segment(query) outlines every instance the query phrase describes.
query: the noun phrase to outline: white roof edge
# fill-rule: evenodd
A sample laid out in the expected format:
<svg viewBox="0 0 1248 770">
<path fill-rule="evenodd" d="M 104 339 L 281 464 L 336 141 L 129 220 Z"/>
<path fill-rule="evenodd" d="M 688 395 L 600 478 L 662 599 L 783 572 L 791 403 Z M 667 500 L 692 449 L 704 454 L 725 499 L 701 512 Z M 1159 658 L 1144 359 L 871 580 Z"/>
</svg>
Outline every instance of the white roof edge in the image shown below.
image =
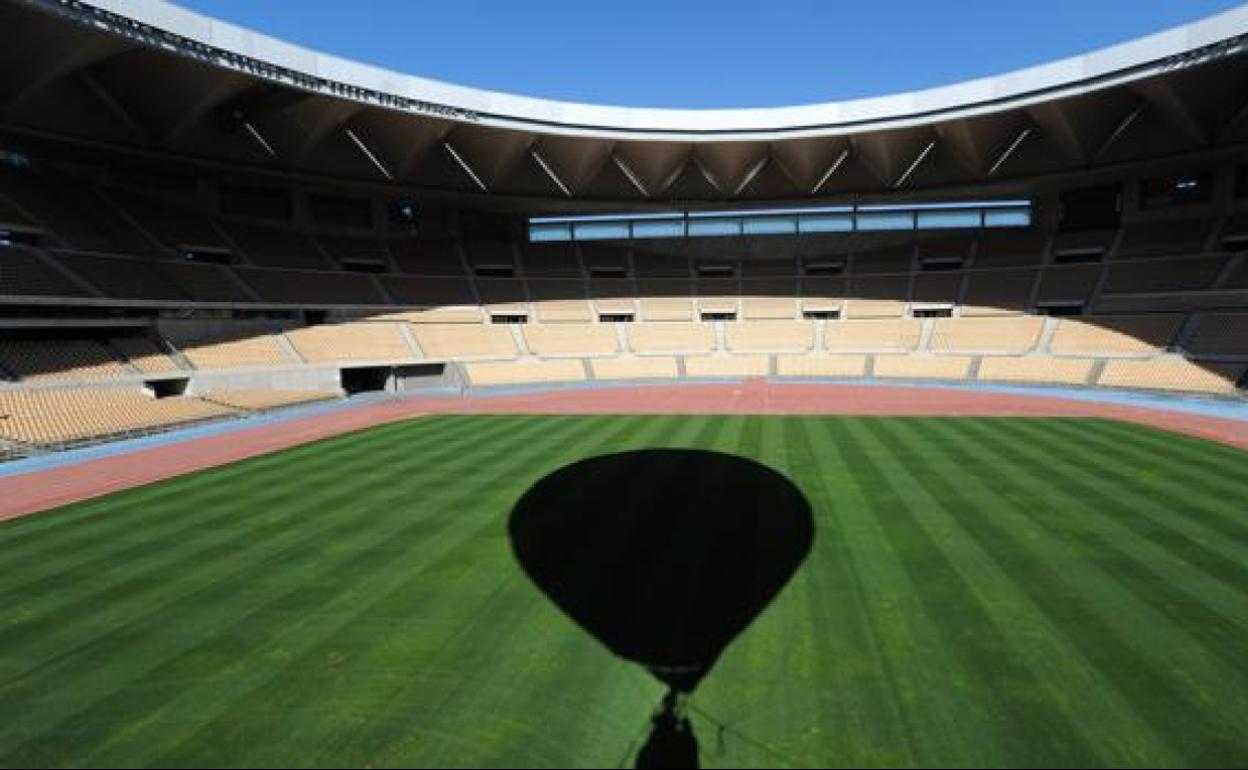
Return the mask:
<svg viewBox="0 0 1248 770">
<path fill-rule="evenodd" d="M 969 116 L 1083 92 L 1160 73 L 1163 61 L 1248 34 L 1248 3 L 1185 25 L 1088 53 L 994 76 L 910 92 L 836 102 L 773 108 L 723 109 L 669 109 L 622 107 L 559 101 L 472 88 L 401 73 L 307 49 L 261 33 L 193 12 L 164 0 L 84 0 L 87 4 L 197 42 L 339 83 L 476 113 L 480 123 L 546 133 L 643 139 L 722 140 L 850 133 L 931 122 L 935 114 L 944 118 Z"/>
</svg>

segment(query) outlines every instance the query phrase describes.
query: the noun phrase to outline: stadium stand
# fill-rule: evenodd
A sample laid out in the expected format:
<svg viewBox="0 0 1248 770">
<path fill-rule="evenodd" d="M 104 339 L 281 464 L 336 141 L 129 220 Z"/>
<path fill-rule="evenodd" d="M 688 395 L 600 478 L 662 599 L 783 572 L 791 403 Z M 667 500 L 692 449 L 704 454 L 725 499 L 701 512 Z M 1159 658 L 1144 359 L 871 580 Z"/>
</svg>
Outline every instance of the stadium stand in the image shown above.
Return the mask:
<svg viewBox="0 0 1248 770">
<path fill-rule="evenodd" d="M 167 338 L 186 358 L 197 369 L 231 369 L 282 366 L 299 362 L 283 348 L 276 336 L 286 329 L 285 325 L 262 322 L 236 324 L 233 332 L 201 332 L 191 329 L 180 330 L 170 327 L 165 333 Z"/>
<path fill-rule="evenodd" d="M 584 367 L 581 361 L 576 359 L 553 359 L 498 362 L 475 362 L 466 364 L 465 369 L 469 378 L 473 385 L 482 387 L 517 384 L 584 381 L 586 379 Z"/>
<path fill-rule="evenodd" d="M 387 322 L 363 322 L 315 326 L 287 331 L 285 335 L 301 358 L 308 363 L 332 363 L 356 361 L 374 362 L 411 361 L 418 357 L 403 335 L 399 323 Z"/>
<path fill-rule="evenodd" d="M 809 377 L 856 378 L 864 376 L 866 371 L 867 357 L 862 355 L 817 354 L 801 355 L 781 354 L 776 357 L 777 375 L 784 377 Z"/>
<path fill-rule="evenodd" d="M 921 355 L 905 356 L 875 356 L 873 373 L 875 377 L 888 378 L 961 380 L 966 378 L 971 361 L 969 357 L 945 356 L 925 356 Z"/>
<path fill-rule="evenodd" d="M 128 363 L 139 371 L 145 374 L 163 374 L 179 372 L 180 368 L 175 361 L 150 339 L 146 337 L 127 336 L 110 338 L 107 343 L 121 353 Z"/>
<path fill-rule="evenodd" d="M 43 447 L 74 444 L 91 440 L 132 435 L 229 416 L 234 413 L 232 409 L 195 398 L 155 398 L 136 388 L 117 388 L 99 389 L 72 389 L 0 391 L 0 438 Z"/>
<path fill-rule="evenodd" d="M 1089 359 L 1064 359 L 1044 356 L 1018 358 L 1008 357 L 986 357 L 981 361 L 978 373 L 978 380 L 993 382 L 1068 385 L 1078 386 L 1087 385 L 1097 361 Z"/>
<path fill-rule="evenodd" d="M 619 350 L 616 329 L 611 325 L 587 324 L 568 324 L 533 324 L 524 326 L 523 333 L 529 350 L 538 356 L 597 355 L 615 355 Z"/>
<path fill-rule="evenodd" d="M 1107 363 L 1098 380 L 1100 386 L 1168 391 L 1180 391 L 1222 394 L 1231 392 L 1246 368 L 1243 364 L 1227 364 L 1195 363 L 1177 356 L 1170 356 L 1146 360 L 1112 360 Z"/>
<path fill-rule="evenodd" d="M 666 379 L 673 379 L 679 376 L 677 358 L 650 356 L 646 357 L 626 356 L 617 358 L 595 359 L 590 361 L 594 379 L 599 380 Z"/>
<path fill-rule="evenodd" d="M 838 352 L 910 352 L 916 349 L 920 340 L 922 330 L 920 321 L 911 319 L 893 320 L 865 320 L 833 321 L 826 324 L 824 332 L 824 345 L 826 350 Z"/>
<path fill-rule="evenodd" d="M 54 380 L 95 380 L 120 378 L 131 374 L 116 354 L 95 340 L 85 339 L 0 339 L 0 366 L 25 381 L 39 382 Z"/>
<path fill-rule="evenodd" d="M 430 323 L 426 324 L 413 324 L 411 328 L 421 350 L 428 359 L 455 360 L 491 358 L 514 358 L 518 352 L 510 329 L 504 325 Z"/>
<path fill-rule="evenodd" d="M 1093 320 L 1062 319 L 1050 346 L 1050 352 L 1056 355 L 1110 356 L 1131 355 L 1153 355 L 1164 351 L 1173 341 L 1183 321 L 1183 316 L 1172 314 L 1099 317 Z"/>
<path fill-rule="evenodd" d="M 671 321 L 672 322 L 637 323 L 628 325 L 628 338 L 632 351 L 640 355 L 683 353 L 695 354 L 700 353 L 710 353 L 716 346 L 714 325 L 698 322 L 689 322 Z"/>
<path fill-rule="evenodd" d="M 1197 330 L 1185 347 L 1189 352 L 1196 355 L 1233 356 L 1248 357 L 1248 314 L 1240 313 L 1210 313 L 1201 316 Z"/>
<path fill-rule="evenodd" d="M 1031 351 L 1038 343 L 1044 324 L 1044 318 L 1034 317 L 979 318 L 977 317 L 936 319 L 930 345 L 932 352 L 956 353 L 1024 354 Z"/>
<path fill-rule="evenodd" d="M 229 390 L 215 389 L 204 395 L 203 400 L 232 409 L 247 412 L 261 412 L 299 405 L 322 402 L 337 399 L 337 394 L 327 392 L 271 390 Z"/>
</svg>

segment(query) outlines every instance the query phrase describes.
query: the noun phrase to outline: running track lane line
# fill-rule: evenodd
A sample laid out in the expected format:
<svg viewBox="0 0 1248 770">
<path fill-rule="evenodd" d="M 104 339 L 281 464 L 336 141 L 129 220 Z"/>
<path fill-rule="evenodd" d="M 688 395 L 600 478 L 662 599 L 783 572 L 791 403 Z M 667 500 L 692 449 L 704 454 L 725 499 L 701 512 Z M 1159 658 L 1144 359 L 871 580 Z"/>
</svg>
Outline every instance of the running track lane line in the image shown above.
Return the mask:
<svg viewBox="0 0 1248 770">
<path fill-rule="evenodd" d="M 1248 422 L 1164 410 L 1049 396 L 921 387 L 783 383 L 749 380 L 740 383 L 692 384 L 601 389 L 580 389 L 466 397 L 420 397 L 369 404 L 275 424 L 241 428 L 224 434 L 193 438 L 171 445 L 137 450 L 66 466 L 0 477 L 0 521 L 17 517 L 366 428 L 430 414 L 710 414 L 820 415 L 1093 417 L 1136 423 L 1248 449 Z"/>
</svg>

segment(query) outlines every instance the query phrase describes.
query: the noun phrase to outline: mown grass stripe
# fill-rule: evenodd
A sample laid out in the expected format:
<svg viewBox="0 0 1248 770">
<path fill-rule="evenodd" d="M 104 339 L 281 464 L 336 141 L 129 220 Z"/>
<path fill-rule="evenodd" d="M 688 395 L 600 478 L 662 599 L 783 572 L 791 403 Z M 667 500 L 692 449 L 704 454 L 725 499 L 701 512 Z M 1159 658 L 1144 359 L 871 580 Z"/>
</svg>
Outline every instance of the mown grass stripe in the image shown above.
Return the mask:
<svg viewBox="0 0 1248 770">
<path fill-rule="evenodd" d="M 986 765 L 985 755 L 996 755 L 992 726 L 997 719 L 983 710 L 979 694 L 970 686 L 960 658 L 945 642 L 945 633 L 933 615 L 934 609 L 916 590 L 910 566 L 911 550 L 893 536 L 887 521 L 906 505 L 889 481 L 870 471 L 866 455 L 849 432 L 848 418 L 831 418 L 818 421 L 823 440 L 814 444 L 829 471 L 844 481 L 846 500 L 841 521 L 866 599 L 885 672 L 906 716 L 912 756 L 920 767 L 968 763 Z"/>
<path fill-rule="evenodd" d="M 378 435 L 352 434 L 276 452 L 251 460 L 195 472 L 164 481 L 0 524 L 0 571 L 7 574 L 32 565 L 49 566 L 56 556 L 73 555 L 89 556 L 132 534 L 136 530 L 157 531 L 170 524 L 167 506 L 177 508 L 180 500 L 192 495 L 203 495 L 204 488 L 213 487 L 217 492 L 206 499 L 217 500 L 237 495 L 232 485 L 244 475 L 250 484 L 260 477 L 278 477 L 290 463 L 319 462 L 323 465 L 331 464 L 339 454 L 362 450 L 373 451 L 391 433 L 400 430 L 395 426 L 382 426 Z M 423 430 L 424 424 L 418 422 L 405 424 L 409 431 L 423 437 L 438 439 L 454 430 L 453 424 L 438 422 L 433 432 Z M 68 529 L 54 537 L 46 535 L 48 528 L 40 526 L 46 521 Z M 37 540 L 29 546 L 24 542 L 30 538 Z M 91 520 L 84 521 L 80 511 Z M 125 516 L 113 515 L 125 511 Z"/>
<path fill-rule="evenodd" d="M 1147 485 L 1140 480 L 1144 474 L 1125 472 L 1121 466 L 1093 451 L 1072 454 L 1070 445 L 1050 435 L 1042 426 L 1012 422 L 1001 425 L 1000 431 L 1014 437 L 1018 443 L 1043 449 L 1050 468 L 1060 468 L 1063 478 L 1103 503 L 1105 511 L 1111 512 L 1142 536 L 1153 540 L 1186 561 L 1211 573 L 1233 586 L 1241 586 L 1248 575 L 1248 534 L 1232 523 L 1233 513 L 1207 505 L 1198 505 L 1192 502 L 1186 487 L 1173 485 Z M 1237 507 L 1239 501 L 1223 501 Z"/>
<path fill-rule="evenodd" d="M 1115 581 L 1110 586 L 1089 571 L 1077 552 L 1059 566 L 1065 587 L 1031 591 L 1033 599 L 1080 649 L 1135 706 L 1137 712 L 1188 761 L 1210 762 L 1220 766 L 1242 749 L 1237 730 L 1226 723 L 1234 709 L 1226 708 L 1243 697 L 1236 672 L 1196 655 L 1188 629 L 1174 626 L 1134 596 L 1125 602 L 1120 594 L 1131 590 Z M 1034 455 L 1007 440 L 997 440 L 991 428 L 978 421 L 966 421 L 949 429 L 968 433 L 968 441 L 980 444 L 995 460 L 995 467 L 1013 467 L 1009 478 L 1034 484 L 1035 473 L 1044 471 L 1045 454 L 1036 449 Z M 1102 509 L 1081 490 L 1073 492 L 1051 468 L 1044 474 L 1054 479 L 1051 499 L 1032 492 L 1028 500 L 1062 499 L 1086 516 L 1095 518 Z M 1044 563 L 1026 559 L 1027 553 L 1005 551 L 1023 577 L 1023 586 L 1043 585 Z M 1034 572 L 1035 581 L 1025 579 Z"/>
<path fill-rule="evenodd" d="M 792 643 L 805 646 L 808 651 L 805 662 L 817 710 L 806 719 L 818 721 L 817 744 L 804 752 L 811 756 L 834 757 L 847 766 L 909 766 L 917 764 L 913 748 L 915 726 L 900 701 L 896 680 L 899 674 L 891 659 L 881 654 L 880 633 L 867 599 L 848 534 L 842 521 L 847 500 L 842 478 L 832 474 L 817 455 L 813 435 L 821 418 L 784 418 L 786 467 L 809 498 L 816 515 L 816 532 L 812 552 L 790 591 L 801 592 L 803 631 Z M 842 488 L 833 487 L 840 480 Z"/>
<path fill-rule="evenodd" d="M 1168 618 L 1175 628 L 1227 665 L 1230 679 L 1243 678 L 1248 672 L 1241 640 L 1248 634 L 1248 602 L 1236 596 L 1232 602 L 1220 601 L 1221 586 L 1204 574 L 1182 574 L 1183 564 L 1173 564 L 1157 555 L 1155 547 L 1131 548 L 1135 538 L 1120 528 L 1102 526 L 1099 518 L 1091 518 L 1082 511 L 1050 503 L 1061 496 L 1054 494 L 1029 507 L 1029 518 L 1049 536 L 1062 542 L 1067 550 L 1076 553 L 1079 561 L 1098 566 L 1143 602 Z M 943 430 L 937 427 L 927 439 L 968 463 L 972 474 L 987 486 L 1004 492 L 1012 482 L 1010 477 L 985 479 L 984 458 L 977 456 L 962 443 L 964 436 L 950 426 Z M 929 430 L 923 421 L 915 421 L 916 430 Z M 1248 691 L 1248 679 L 1242 685 Z"/>
<path fill-rule="evenodd" d="M 851 422 L 849 434 L 865 458 L 860 472 L 869 473 L 894 486 L 903 504 L 886 513 L 885 531 L 908 551 L 905 565 L 922 600 L 927 603 L 948 644 L 962 659 L 963 666 L 984 707 L 993 713 L 1010 714 L 1010 728 L 997 731 L 994 737 L 1003 755 L 1041 755 L 1058 765 L 1075 764 L 1095 754 L 1094 744 L 1081 734 L 1077 723 L 1045 697 L 1045 685 L 1004 624 L 1009 616 L 1023 616 L 1029 609 L 1006 589 L 1010 578 L 984 550 L 965 518 L 976 510 L 949 486 L 940 484 L 940 473 L 924 447 L 913 439 L 905 421 L 882 418 Z"/>
<path fill-rule="evenodd" d="M 1131 458 L 1139 471 L 1137 475 L 1141 484 L 1158 483 L 1168 486 L 1182 485 L 1186 493 L 1217 502 L 1228 496 L 1248 498 L 1248 451 L 1245 455 L 1238 468 L 1204 467 L 1189 453 L 1173 453 L 1165 450 L 1142 430 L 1120 433 L 1111 429 L 1109 423 L 1104 422 L 1086 426 L 1080 426 L 1067 421 L 1054 421 L 1047 426 L 1054 434 L 1088 447 L 1090 452 L 1102 456 Z M 1240 520 L 1248 526 L 1248 516 Z"/>
<path fill-rule="evenodd" d="M 292 531 L 293 525 L 306 526 L 307 512 L 301 505 L 281 505 L 292 497 L 286 485 L 265 484 L 263 491 L 249 495 L 250 505 L 269 513 L 217 530 L 217 519 L 196 538 L 184 529 L 181 536 L 161 541 L 158 548 L 145 548 L 149 558 L 98 562 L 79 574 L 67 569 L 61 586 L 40 586 L 34 591 L 20 584 L 5 594 L 12 602 L 7 624 L 0 628 L 0 683 L 14 676 L 3 664 L 12 658 L 26 661 L 46 659 L 57 650 L 57 639 L 71 636 L 77 645 L 90 640 L 92 627 L 112 630 L 121 619 L 135 620 L 131 607 L 159 610 L 195 590 L 197 578 L 213 579 L 215 560 L 229 558 L 237 563 L 246 564 L 243 554 L 254 553 L 256 559 L 267 557 L 266 538 Z M 391 469 L 391 482 L 397 483 L 403 478 L 420 478 L 421 470 L 403 474 L 385 461 L 390 457 L 397 459 L 406 451 L 401 446 L 388 452 L 352 453 L 338 458 L 333 470 L 348 476 L 366 465 L 380 464 Z M 24 639 L 39 645 L 40 655 L 32 657 L 22 646 Z M 237 510 L 230 508 L 221 513 L 220 522 L 239 518 Z M 154 579 L 180 565 L 174 581 Z M 188 497 L 187 508 L 198 511 L 197 501 Z M 454 454 L 459 444 L 449 443 L 444 450 Z M 62 623 L 65 616 L 76 618 L 72 627 Z M 511 430 L 511 425 L 499 424 L 496 430 Z M 22 591 L 34 594 L 23 601 Z M 182 518 L 180 511 L 171 515 Z"/>
<path fill-rule="evenodd" d="M 352 544 L 388 522 L 384 517 L 368 517 L 370 510 L 362 505 L 357 513 L 337 520 L 337 525 L 324 532 L 311 527 L 293 544 L 280 548 L 288 569 L 299 570 L 300 579 L 272 586 L 268 591 L 247 591 L 253 583 L 263 584 L 264 573 L 278 567 L 282 562 L 273 558 L 257 562 L 206 587 L 196 600 L 181 603 L 158 615 L 160 626 L 133 622 L 84 647 L 91 653 L 87 660 L 76 658 L 76 663 L 89 665 L 91 658 L 113 659 L 119 663 L 115 670 L 103 671 L 94 666 L 78 675 L 82 682 L 100 678 L 116 681 L 124 671 L 130 671 L 132 687 L 136 679 L 175 659 L 185 659 L 212 639 L 224 636 L 227 630 L 247 624 L 249 634 L 264 621 L 263 611 L 267 606 L 293 613 L 315 609 L 315 601 L 291 601 L 291 597 L 314 596 L 317 588 L 311 574 L 322 573 L 337 564 L 333 556 L 350 557 Z M 368 550 L 350 561 L 351 572 L 372 574 L 387 562 Z M 160 628 L 180 616 L 186 618 L 177 640 L 190 645 L 186 650 L 161 643 Z M 413 520 L 396 522 L 431 538 L 443 524 L 418 517 Z M 84 691 L 100 693 L 96 698 L 83 699 L 75 713 L 83 711 L 117 689 L 116 685 L 91 687 Z M 205 612 L 204 604 L 215 608 L 224 615 L 195 625 L 189 622 Z M 0 725 L 0 744 L 8 742 L 15 724 Z M 342 484 L 339 500 L 348 500 L 357 494 L 350 484 Z M 382 530 L 374 542 L 383 550 L 393 532 Z M 28 713 L 21 724 L 51 727 L 46 720 L 38 720 Z M 533 430 L 543 430 L 550 426 L 535 418 L 529 422 Z M 575 426 L 565 425 L 562 431 L 553 431 L 554 441 Z M 117 717 L 117 712 L 102 704 L 96 709 Z M 403 497 L 403 486 L 395 484 L 395 499 Z M 345 580 L 343 590 L 352 591 L 353 581 Z M 274 613 L 272 623 L 280 628 L 281 617 Z M 203 629 L 199 634 L 187 633 L 197 625 Z M 303 566 L 320 568 L 309 575 Z M 15 695 L 0 689 L 0 698 Z M 122 660 L 131 660 L 132 666 L 119 665 Z M 79 729 L 73 734 L 82 736 L 86 729 Z M 55 746 L 44 746 L 45 750 L 55 750 Z M 337 548 L 325 549 L 326 543 Z"/>
<path fill-rule="evenodd" d="M 362 728 L 359 734 L 338 748 L 346 754 L 348 762 L 369 762 L 385 751 L 384 747 L 401 740 L 421 716 L 433 720 L 444 709 L 444 701 L 435 698 L 428 702 L 412 702 L 394 711 L 393 717 L 377 720 Z M 434 645 L 421 656 L 419 647 L 408 652 L 423 662 L 420 670 L 412 673 L 409 680 L 395 682 L 393 687 L 381 693 L 393 709 L 395 703 L 413 695 L 429 694 L 423 686 L 425 670 L 443 670 L 460 651 L 454 640 L 484 617 L 470 601 L 465 604 L 474 608 L 466 620 L 461 621 L 451 637 L 438 636 L 427 638 Z M 478 502 L 473 517 L 485 520 L 487 527 L 498 527 L 497 516 L 491 516 L 495 497 L 508 500 L 519 495 L 527 484 L 507 484 L 496 493 L 480 498 L 480 491 L 469 491 L 468 496 Z M 261 707 L 293 686 L 288 680 L 297 674 L 292 668 L 290 673 L 274 679 L 247 701 Z M 671 435 L 671 420 L 646 418 L 650 423 L 631 437 L 642 442 L 649 436 Z M 466 598 L 475 595 L 463 586 L 439 581 L 439 585 L 430 587 L 429 600 L 434 600 L 444 591 L 451 591 Z M 211 746 L 217 739 L 214 735 L 226 725 L 209 725 L 203 729 L 203 736 L 196 739 L 195 745 Z M 449 568 L 473 564 L 474 560 L 461 553 L 446 563 Z M 562 450 L 572 456 L 590 453 L 586 448 L 567 441 Z M 309 706 L 298 706 L 298 698 L 291 698 L 289 709 L 294 711 L 315 710 L 315 700 L 304 700 Z M 322 646 L 332 647 L 334 640 L 330 637 L 306 653 L 304 657 L 313 657 Z M 495 669 L 487 660 L 467 668 L 474 670 L 484 667 L 487 672 Z M 318 677 L 313 672 L 307 685 L 313 692 L 317 691 Z M 603 440 L 595 433 L 587 441 L 592 446 Z M 469 579 L 475 575 L 469 565 L 462 576 Z M 517 451 L 523 443 L 504 447 L 504 451 Z M 518 625 L 502 619 L 496 625 L 511 627 Z M 495 590 L 492 584 L 477 584 L 478 589 Z M 378 666 L 401 665 L 399 661 L 383 661 Z M 617 427 L 616 435 L 632 427 L 628 424 Z M 459 693 L 466 685 L 460 680 L 453 689 Z M 374 606 L 372 610 L 381 610 L 387 605 L 385 601 Z M 296 691 L 306 689 L 301 677 Z M 412 611 L 407 607 L 394 607 L 393 611 Z M 371 652 L 384 653 L 384 648 L 373 647 Z M 531 595 L 532 589 L 525 586 L 525 595 Z M 553 454 L 557 461 L 562 453 L 558 450 Z M 193 745 L 183 749 L 195 754 Z M 169 755 L 169 761 L 176 761 L 176 753 Z M 468 545 L 480 545 L 480 541 L 474 539 Z M 402 598 L 402 593 L 395 593 L 396 601 Z M 612 435 L 604 444 L 610 447 Z M 464 670 L 457 664 L 452 667 L 457 670 Z M 365 659 L 371 654 L 366 648 Z M 233 722 L 233 714 L 226 717 Z"/>
</svg>

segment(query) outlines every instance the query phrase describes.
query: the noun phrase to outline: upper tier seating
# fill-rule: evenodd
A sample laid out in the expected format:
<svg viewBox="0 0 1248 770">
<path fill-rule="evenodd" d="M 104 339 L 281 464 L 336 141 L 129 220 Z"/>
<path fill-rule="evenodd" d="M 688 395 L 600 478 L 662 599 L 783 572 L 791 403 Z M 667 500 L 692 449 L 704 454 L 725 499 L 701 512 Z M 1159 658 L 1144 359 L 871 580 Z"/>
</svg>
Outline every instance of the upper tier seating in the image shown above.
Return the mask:
<svg viewBox="0 0 1248 770">
<path fill-rule="evenodd" d="M 223 369 L 290 366 L 299 363 L 281 344 L 276 335 L 281 333 L 284 326 L 265 322 L 254 324 L 235 324 L 235 331 L 231 334 L 220 332 L 199 332 L 189 329 L 168 328 L 165 332 L 166 338 L 180 350 L 196 369 Z"/>
<path fill-rule="evenodd" d="M 19 246 L 0 246 L 0 295 L 74 297 L 90 296 L 90 292 L 47 263 L 33 250 Z"/>
<path fill-rule="evenodd" d="M 129 364 L 144 374 L 159 374 L 176 373 L 180 370 L 175 361 L 155 344 L 152 340 L 146 337 L 127 336 L 129 337 L 114 337 L 108 340 L 109 344 L 126 358 Z"/>
<path fill-rule="evenodd" d="M 84 339 L 0 339 L 0 366 L 25 381 L 70 380 L 96 380 L 123 377 L 136 374 L 122 363 L 114 353 L 94 340 Z"/>
</svg>

